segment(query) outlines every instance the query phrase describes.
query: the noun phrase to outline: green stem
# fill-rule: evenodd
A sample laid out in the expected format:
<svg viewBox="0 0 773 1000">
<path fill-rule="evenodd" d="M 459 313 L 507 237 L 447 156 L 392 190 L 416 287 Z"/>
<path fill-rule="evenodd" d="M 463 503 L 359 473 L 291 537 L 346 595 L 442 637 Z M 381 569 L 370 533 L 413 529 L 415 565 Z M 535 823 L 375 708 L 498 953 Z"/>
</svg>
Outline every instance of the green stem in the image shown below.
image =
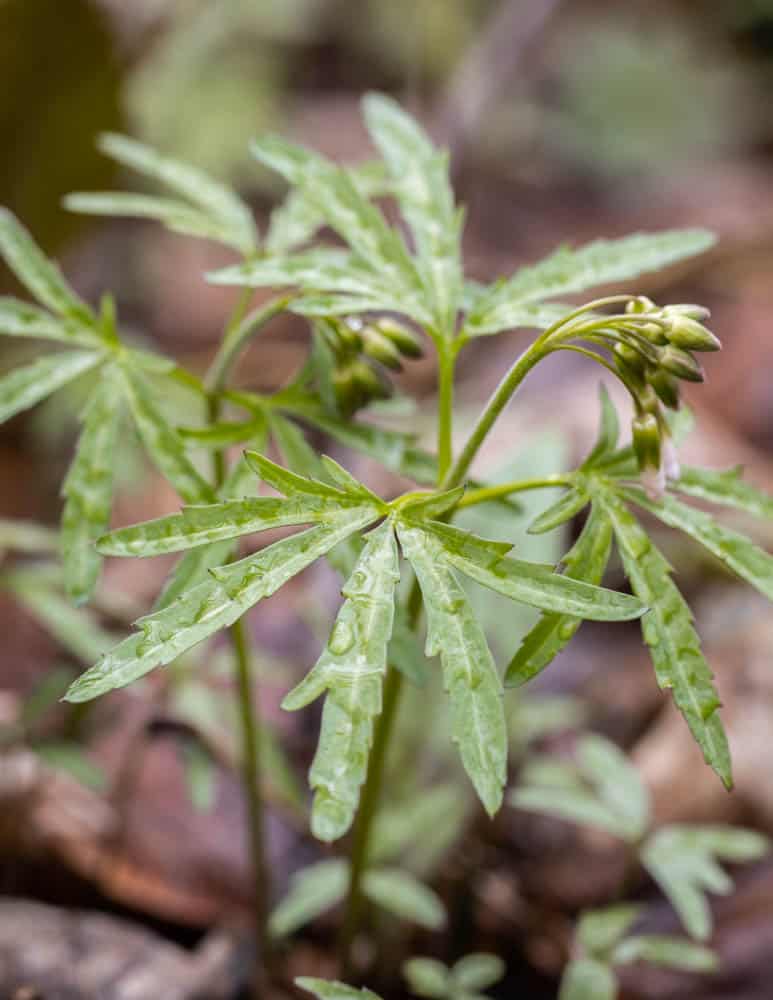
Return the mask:
<svg viewBox="0 0 773 1000">
<path fill-rule="evenodd" d="M 438 359 L 439 366 L 438 375 L 438 459 L 439 479 L 442 481 L 451 465 L 453 441 L 452 436 L 453 428 L 454 374 L 456 351 L 451 347 L 443 345 L 439 350 Z"/>
<path fill-rule="evenodd" d="M 486 405 L 457 460 L 445 474 L 440 484 L 442 489 L 450 489 L 460 484 L 464 479 L 479 449 L 495 422 L 507 405 L 525 377 L 534 366 L 548 354 L 551 348 L 546 346 L 547 335 L 552 331 L 547 332 L 533 342 L 530 346 L 516 361 L 504 377 Z"/>
<path fill-rule="evenodd" d="M 242 778 L 247 800 L 250 853 L 252 868 L 257 961 L 255 967 L 253 989 L 256 1000 L 266 996 L 266 982 L 271 963 L 268 918 L 271 895 L 271 876 L 267 858 L 264 813 L 261 783 L 260 725 L 255 705 L 256 684 L 254 680 L 248 639 L 242 618 L 230 628 L 230 638 L 236 662 L 242 743 Z"/>
<path fill-rule="evenodd" d="M 223 389 L 235 360 L 249 339 L 275 316 L 286 309 L 293 296 L 289 294 L 277 297 L 245 315 L 246 309 L 252 295 L 252 289 L 247 289 L 238 302 L 233 315 L 227 326 L 219 349 L 205 380 L 207 388 L 211 394 L 217 394 Z"/>
<path fill-rule="evenodd" d="M 515 493 L 533 490 L 566 486 L 571 485 L 572 479 L 571 474 L 557 474 L 541 478 L 529 479 L 516 481 L 484 487 L 467 491 L 455 508 L 460 509 L 476 505 L 505 497 Z"/>
<path fill-rule="evenodd" d="M 263 801 L 261 786 L 260 724 L 255 705 L 257 687 L 254 683 L 248 636 L 241 618 L 229 629 L 229 638 L 234 652 L 242 744 L 242 783 L 247 806 L 250 858 L 253 870 L 254 914 L 256 942 L 256 959 L 252 988 L 256 1000 L 266 996 L 268 974 L 271 964 L 271 943 L 268 931 L 268 915 L 271 896 L 271 876 L 267 858 Z M 271 319 L 285 308 L 292 296 L 280 296 L 245 316 L 253 291 L 248 288 L 241 296 L 226 327 L 219 350 L 204 381 L 208 392 L 208 415 L 210 424 L 217 423 L 222 409 L 222 393 L 236 358 L 248 339 Z M 223 485 L 226 471 L 224 451 L 218 449 L 213 456 L 213 474 L 216 490 Z"/>
</svg>

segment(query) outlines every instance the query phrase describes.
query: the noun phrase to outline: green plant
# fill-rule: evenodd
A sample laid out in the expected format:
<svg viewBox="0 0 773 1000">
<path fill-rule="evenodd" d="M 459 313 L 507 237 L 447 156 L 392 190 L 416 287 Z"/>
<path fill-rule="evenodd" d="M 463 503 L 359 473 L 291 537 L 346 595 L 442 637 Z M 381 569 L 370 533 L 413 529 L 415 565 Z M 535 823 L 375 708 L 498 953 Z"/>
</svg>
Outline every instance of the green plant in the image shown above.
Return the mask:
<svg viewBox="0 0 773 1000">
<path fill-rule="evenodd" d="M 93 378 L 81 436 L 63 490 L 62 546 L 65 584 L 74 601 L 89 599 L 104 555 L 134 557 L 183 552 L 152 612 L 68 688 L 67 700 L 78 704 L 131 683 L 228 627 L 242 718 L 243 766 L 256 878 L 256 927 L 261 971 L 274 953 L 269 926 L 270 873 L 265 858 L 260 784 L 261 738 L 245 613 L 322 556 L 342 574 L 344 601 L 316 666 L 282 703 L 295 711 L 324 696 L 319 744 L 311 770 L 313 834 L 330 842 L 352 830 L 349 862 L 328 862 L 299 877 L 273 932 L 285 932 L 346 893 L 340 957 L 346 975 L 366 898 L 426 924 L 439 925 L 440 909 L 426 889 L 408 875 L 379 881 L 374 846 L 385 764 L 404 681 L 415 682 L 424 667 L 412 646 L 424 615 L 427 657 L 439 655 L 450 713 L 450 736 L 483 806 L 491 816 L 500 808 L 507 777 L 508 736 L 500 676 L 465 586 L 469 581 L 544 613 L 508 667 L 505 682 L 516 686 L 542 669 L 585 620 L 617 621 L 641 618 L 660 684 L 670 689 L 709 762 L 730 786 L 730 762 L 709 667 L 703 659 L 688 607 L 668 576 L 668 565 L 628 509 L 634 503 L 699 540 L 738 574 L 771 596 L 770 557 L 751 542 L 673 497 L 678 491 L 767 515 L 772 502 L 733 474 L 678 469 L 674 443 L 683 428 L 677 381 L 703 378 L 695 353 L 719 347 L 700 306 L 659 306 L 635 294 L 617 294 L 577 307 L 546 301 L 599 284 L 621 282 L 705 250 L 714 239 L 701 229 L 638 235 L 557 251 L 544 261 L 488 286 L 464 279 L 460 243 L 463 217 L 450 189 L 447 159 L 393 101 L 374 95 L 365 99 L 365 120 L 383 162 L 348 169 L 275 136 L 252 143 L 252 154 L 284 177 L 291 189 L 261 240 L 247 207 L 236 195 L 204 175 L 120 136 L 102 138 L 107 155 L 170 189 L 173 196 L 77 193 L 66 202 L 72 210 L 156 218 L 172 230 L 222 242 L 243 259 L 208 279 L 243 289 L 212 365 L 204 380 L 122 338 L 110 298 L 96 312 L 76 295 L 12 215 L 0 215 L 0 253 L 39 304 L 0 300 L 0 331 L 69 347 L 0 378 L 0 416 L 7 419 L 79 376 Z M 605 395 L 599 441 L 579 470 L 495 485 L 470 480 L 468 472 L 487 434 L 530 370 L 558 350 L 577 352 L 611 372 L 629 391 L 634 407 L 632 446 L 617 448 L 617 415 Z M 449 523 L 457 512 L 484 503 L 510 504 L 519 492 L 558 487 L 567 492 L 533 524 L 534 531 L 548 531 L 591 505 L 591 512 L 561 571 L 510 556 L 511 543 L 489 540 Z M 187 504 L 180 513 L 106 533 L 110 517 L 113 466 L 123 410 L 130 414 L 147 454 Z M 358 413 L 390 391 L 388 372 L 421 351 L 428 338 L 438 361 L 437 450 L 428 454 L 408 435 L 356 419 Z M 460 351 L 472 340 L 515 327 L 542 329 L 504 376 L 458 453 L 453 446 L 455 368 Z M 247 342 L 284 310 L 308 318 L 312 335 L 308 359 L 291 383 L 266 395 L 232 388 L 232 370 Z M 331 458 L 317 456 L 302 432 L 310 426 L 430 488 L 382 498 Z M 631 596 L 600 587 L 614 534 L 634 592 Z M 238 537 L 279 527 L 309 526 L 237 561 Z M 172 383 L 186 389 L 200 417 L 195 427 L 166 408 L 165 398 Z M 397 201 L 412 239 L 391 226 L 372 199 L 387 193 Z M 251 309 L 252 289 L 274 287 L 276 296 Z M 329 246 L 315 238 L 322 226 L 332 228 L 344 245 Z M 247 449 L 229 468 L 226 450 L 237 444 Z M 268 440 L 276 446 L 283 465 L 265 457 Z M 261 481 L 275 494 L 256 496 Z"/>
<path fill-rule="evenodd" d="M 450 968 L 436 960 L 423 957 L 416 957 L 409 960 L 403 965 L 403 973 L 413 993 L 422 997 L 436 998 L 436 1000 L 484 1000 L 484 995 L 479 992 L 493 985 L 503 977 L 505 970 L 504 962 L 496 956 L 484 953 L 474 953 L 463 957 Z"/>
<path fill-rule="evenodd" d="M 708 974 L 719 968 L 716 956 L 710 949 L 676 936 L 647 934 L 629 935 L 629 931 L 640 915 L 642 907 L 629 904 L 622 904 L 599 910 L 585 912 L 577 924 L 575 947 L 577 952 L 566 967 L 560 989 L 559 1000 L 615 1000 L 618 994 L 615 969 L 636 962 L 646 962 L 653 965 L 690 972 Z"/>
</svg>

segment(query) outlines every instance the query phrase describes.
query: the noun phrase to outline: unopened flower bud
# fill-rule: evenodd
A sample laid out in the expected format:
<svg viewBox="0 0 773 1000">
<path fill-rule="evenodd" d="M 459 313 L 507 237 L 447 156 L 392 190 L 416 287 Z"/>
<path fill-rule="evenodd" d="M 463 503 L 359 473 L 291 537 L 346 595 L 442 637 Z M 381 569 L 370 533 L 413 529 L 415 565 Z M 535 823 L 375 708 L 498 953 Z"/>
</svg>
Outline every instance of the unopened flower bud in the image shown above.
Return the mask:
<svg viewBox="0 0 773 1000">
<path fill-rule="evenodd" d="M 351 375 L 355 384 L 361 389 L 365 402 L 375 399 L 381 399 L 388 398 L 391 394 L 391 387 L 385 379 L 380 378 L 376 371 L 362 359 L 358 359 L 351 365 Z"/>
<path fill-rule="evenodd" d="M 639 375 L 643 373 L 647 365 L 647 362 L 640 352 L 633 347 L 625 343 L 619 342 L 615 344 L 613 351 L 617 362 L 623 366 L 624 370 L 632 371 Z"/>
<path fill-rule="evenodd" d="M 650 413 L 643 413 L 636 416 L 632 422 L 632 442 L 639 466 L 641 472 L 649 469 L 659 469 L 661 456 L 661 436 L 659 423 L 656 416 Z"/>
<path fill-rule="evenodd" d="M 666 371 L 681 379 L 694 382 L 704 382 L 704 371 L 699 362 L 687 351 L 669 344 L 660 354 L 660 366 Z"/>
<path fill-rule="evenodd" d="M 715 351 L 721 349 L 721 343 L 715 335 L 698 321 L 684 314 L 675 314 L 672 318 L 672 322 L 668 332 L 668 338 L 669 342 L 679 348 L 698 351 Z"/>
<path fill-rule="evenodd" d="M 627 303 L 625 311 L 630 314 L 638 314 L 657 311 L 657 308 L 654 302 L 645 296 L 638 296 Z"/>
<path fill-rule="evenodd" d="M 412 329 L 392 318 L 385 317 L 378 320 L 375 325 L 379 332 L 391 341 L 403 356 L 413 358 L 420 358 L 424 354 L 422 343 L 418 336 Z"/>
<path fill-rule="evenodd" d="M 663 312 L 666 316 L 674 315 L 682 315 L 701 323 L 707 321 L 711 315 L 710 310 L 705 307 L 695 304 L 674 304 L 664 307 Z"/>
<path fill-rule="evenodd" d="M 677 378 L 662 369 L 657 369 L 647 376 L 649 384 L 662 402 L 668 407 L 672 409 L 677 409 L 679 405 L 679 390 Z"/>
<path fill-rule="evenodd" d="M 364 353 L 388 367 L 398 371 L 402 369 L 401 355 L 396 345 L 379 330 L 367 325 L 362 332 L 362 344 Z"/>
</svg>

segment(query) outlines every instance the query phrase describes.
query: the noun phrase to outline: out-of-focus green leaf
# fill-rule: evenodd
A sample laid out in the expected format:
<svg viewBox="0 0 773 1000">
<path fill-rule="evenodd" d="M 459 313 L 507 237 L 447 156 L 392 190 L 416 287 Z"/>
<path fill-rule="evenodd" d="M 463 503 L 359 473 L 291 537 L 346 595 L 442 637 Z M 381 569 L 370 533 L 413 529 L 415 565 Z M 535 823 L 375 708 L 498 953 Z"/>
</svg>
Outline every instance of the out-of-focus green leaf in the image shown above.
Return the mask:
<svg viewBox="0 0 773 1000">
<path fill-rule="evenodd" d="M 198 472 L 186 455 L 183 442 L 157 406 L 152 389 L 143 375 L 132 366 L 122 365 L 120 370 L 126 398 L 142 442 L 152 460 L 185 501 L 189 503 L 212 503 L 215 499 L 213 490 Z"/>
<path fill-rule="evenodd" d="M 402 970 L 412 992 L 418 996 L 445 1000 L 450 994 L 451 985 L 449 969 L 441 962 L 435 959 L 418 956 L 410 959 L 403 963 Z"/>
<path fill-rule="evenodd" d="M 393 860 L 403 859 L 406 854 L 418 846 L 425 848 L 432 839 L 444 839 L 449 828 L 458 830 L 464 811 L 464 804 L 455 786 L 451 784 L 440 784 L 428 788 L 407 801 L 398 803 L 391 807 L 387 803 L 380 809 L 374 824 L 370 845 L 370 860 L 373 864 Z"/>
<path fill-rule="evenodd" d="M 66 353 L 46 355 L 28 365 L 14 370 L 0 378 L 0 423 L 19 413 L 30 408 L 60 388 L 97 365 L 104 358 L 101 353 L 90 351 L 74 351 Z"/>
<path fill-rule="evenodd" d="M 313 834 L 324 841 L 336 840 L 350 828 L 359 800 L 360 788 L 366 777 L 369 752 L 372 743 L 374 719 L 380 714 L 383 677 L 387 667 L 387 651 L 393 623 L 395 587 L 399 578 L 397 547 L 392 522 L 387 520 L 369 536 L 354 570 L 343 588 L 345 598 L 325 649 L 311 672 L 283 701 L 283 708 L 290 710 L 300 709 L 327 691 L 318 747 L 309 776 L 315 795 L 311 821 Z"/>
<path fill-rule="evenodd" d="M 58 267 L 43 254 L 28 232 L 7 209 L 0 208 L 0 254 L 19 280 L 40 303 L 59 315 L 78 320 L 88 326 L 95 321 L 90 308 L 68 285 Z"/>
<path fill-rule="evenodd" d="M 505 282 L 492 285 L 472 306 L 465 323 L 465 331 L 469 337 L 496 331 L 512 325 L 510 317 L 514 307 L 569 293 L 582 291 L 593 286 L 630 279 L 646 271 L 657 270 L 677 261 L 700 253 L 712 246 L 715 240 L 711 233 L 698 229 L 635 234 L 616 240 L 598 240 L 576 250 L 561 248 L 536 265 L 521 269 Z"/>
<path fill-rule="evenodd" d="M 399 523 L 398 534 L 403 551 L 413 568 L 421 587 L 428 623 L 426 650 L 428 656 L 440 654 L 443 665 L 444 684 L 450 698 L 452 738 L 458 745 L 464 766 L 489 814 L 493 815 L 500 808 L 505 780 L 508 742 L 502 702 L 502 686 L 484 634 L 472 611 L 466 595 L 457 580 L 439 539 L 422 528 Z"/>
<path fill-rule="evenodd" d="M 496 955 L 485 953 L 472 953 L 465 956 L 455 963 L 452 969 L 452 975 L 457 987 L 466 992 L 485 989 L 493 985 L 504 977 L 506 969 L 504 961 Z"/>
<path fill-rule="evenodd" d="M 607 965 L 593 958 L 578 958 L 569 962 L 562 977 L 558 1000 L 617 1000 L 617 982 L 614 973 Z"/>
<path fill-rule="evenodd" d="M 102 561 L 94 543 L 109 525 L 112 502 L 114 465 L 116 453 L 121 395 L 112 369 L 104 370 L 82 416 L 83 428 L 77 444 L 76 452 L 62 487 L 65 503 L 62 515 L 61 545 L 66 589 L 71 599 L 78 604 L 88 601 L 95 587 Z"/>
<path fill-rule="evenodd" d="M 557 323 L 570 313 L 574 307 L 570 305 L 555 303 L 502 302 L 484 316 L 473 321 L 466 321 L 461 334 L 464 339 L 497 334 L 508 329 L 546 329 Z M 471 304 L 474 309 L 478 305 L 474 300 Z"/>
<path fill-rule="evenodd" d="M 650 964 L 692 973 L 712 973 L 717 971 L 720 965 L 718 957 L 712 950 L 686 940 L 662 935 L 642 935 L 629 938 L 623 941 L 615 948 L 612 958 L 614 965 L 622 965 L 642 961 Z"/>
<path fill-rule="evenodd" d="M 281 540 L 253 555 L 232 564 L 212 570 L 209 579 L 187 591 L 180 597 L 160 610 L 137 621 L 140 631 L 133 634 L 100 659 L 98 663 L 74 682 L 67 693 L 67 700 L 75 702 L 88 700 L 130 683 L 156 667 L 170 662 L 188 649 L 234 622 L 252 606 L 271 594 L 349 535 L 377 519 L 371 506 L 344 511 L 340 518 Z"/>
<path fill-rule="evenodd" d="M 122 164 L 166 186 L 196 206 L 216 224 L 220 234 L 219 238 L 246 255 L 256 250 L 258 238 L 253 218 L 249 209 L 234 192 L 198 169 L 160 154 L 151 148 L 125 136 L 110 133 L 100 136 L 99 145 L 103 153 Z"/>
<path fill-rule="evenodd" d="M 584 951 L 603 958 L 621 941 L 641 913 L 642 906 L 634 904 L 620 904 L 598 910 L 588 911 L 582 914 L 577 926 L 576 937 Z"/>
<path fill-rule="evenodd" d="M 577 749 L 578 763 L 583 775 L 595 786 L 601 799 L 628 822 L 634 835 L 641 836 L 646 830 L 649 823 L 649 795 L 638 772 L 625 755 L 614 743 L 595 734 L 587 734 L 579 741 Z"/>
<path fill-rule="evenodd" d="M 675 702 L 688 724 L 706 759 L 728 788 L 732 785 L 730 756 L 726 738 L 718 712 L 720 701 L 714 685 L 711 670 L 702 653 L 690 610 L 671 578 L 671 567 L 618 496 L 607 490 L 598 495 L 600 504 L 611 521 L 625 570 L 635 594 L 651 609 L 642 620 L 642 632 L 645 642 L 650 648 L 657 679 L 661 688 L 672 690 Z"/>
<path fill-rule="evenodd" d="M 701 942 L 711 935 L 712 919 L 706 892 L 726 894 L 732 890 L 732 881 L 719 864 L 720 859 L 735 863 L 758 859 L 769 850 L 769 841 L 763 836 L 752 831 L 728 827 L 709 827 L 673 825 L 661 828 L 649 838 L 640 853 L 641 861 L 671 902 L 687 932 Z"/>
<path fill-rule="evenodd" d="M 682 466 L 679 479 L 671 484 L 674 490 L 717 504 L 734 507 L 760 517 L 773 518 L 773 497 L 742 480 L 742 467 L 719 471 Z"/>
<path fill-rule="evenodd" d="M 65 208 L 76 213 L 101 216 L 152 219 L 161 223 L 172 232 L 221 242 L 243 252 L 248 252 L 248 244 L 243 242 L 244 234 L 235 230 L 230 220 L 222 220 L 197 209 L 183 202 L 168 198 L 122 192 L 108 192 L 100 193 L 76 192 L 66 196 L 63 203 Z"/>
<path fill-rule="evenodd" d="M 697 541 L 738 575 L 749 583 L 769 599 L 773 601 L 773 557 L 755 544 L 747 537 L 722 525 L 708 514 L 684 504 L 667 494 L 656 500 L 650 500 L 642 489 L 631 487 L 622 491 L 623 496 L 647 510 L 664 523 L 685 533 Z"/>
<path fill-rule="evenodd" d="M 37 339 L 51 340 L 88 347 L 99 346 L 99 337 L 90 327 L 70 318 L 54 316 L 43 309 L 17 299 L 5 296 L 0 298 L 0 334 Z"/>
<path fill-rule="evenodd" d="M 363 891 L 369 900 L 403 921 L 414 923 L 429 930 L 439 930 L 445 925 L 446 919 L 445 909 L 437 894 L 405 871 L 397 868 L 370 869 L 363 877 Z"/>
<path fill-rule="evenodd" d="M 346 861 L 339 859 L 330 859 L 315 864 L 294 873 L 287 893 L 270 915 L 269 932 L 274 938 L 284 937 L 293 933 L 339 903 L 345 898 L 349 882 L 349 867 Z"/>
<path fill-rule="evenodd" d="M 532 678 L 549 664 L 554 658 L 569 642 L 581 624 L 582 619 L 559 613 L 544 613 L 522 642 L 508 666 L 505 676 L 505 685 L 510 686 L 519 686 Z M 612 524 L 597 504 L 593 504 L 587 520 L 579 537 L 568 553 L 563 557 L 564 573 L 567 577 L 596 585 L 601 582 L 611 552 Z"/>
<path fill-rule="evenodd" d="M 43 526 L 27 521 L 17 521 L 6 519 L 0 519 L 0 555 L 6 550 L 12 550 L 25 553 L 40 554 L 56 552 L 59 546 L 57 533 Z"/>
<path fill-rule="evenodd" d="M 273 256 L 285 254 L 308 241 L 325 223 L 324 217 L 310 200 L 303 188 L 293 188 L 284 201 L 272 212 L 265 242 L 265 250 Z M 376 162 L 367 162 L 353 166 L 347 166 L 347 171 L 352 181 L 363 196 L 369 198 L 387 194 L 390 187 L 383 164 Z"/>
<path fill-rule="evenodd" d="M 379 996 L 366 988 L 357 989 L 337 981 L 329 981 L 316 978 L 304 977 L 297 977 L 295 981 L 296 986 L 314 995 L 320 1000 L 382 1000 Z"/>
<path fill-rule="evenodd" d="M 183 767 L 190 800 L 196 810 L 203 812 L 208 812 L 213 808 L 216 794 L 217 767 L 215 762 L 205 746 L 198 739 L 189 739 L 181 747 Z"/>
<path fill-rule="evenodd" d="M 98 791 L 104 790 L 107 784 L 106 775 L 99 765 L 89 758 L 86 754 L 83 747 L 78 744 L 70 742 L 56 742 L 50 741 L 38 745 L 34 747 L 35 752 L 49 767 L 67 772 L 83 785 Z"/>
<path fill-rule="evenodd" d="M 3 578 L 17 598 L 62 646 L 83 662 L 91 662 L 102 654 L 114 644 L 115 638 L 100 627 L 92 614 L 84 609 L 75 608 L 49 585 L 45 583 L 34 569 L 19 569 Z"/>
</svg>

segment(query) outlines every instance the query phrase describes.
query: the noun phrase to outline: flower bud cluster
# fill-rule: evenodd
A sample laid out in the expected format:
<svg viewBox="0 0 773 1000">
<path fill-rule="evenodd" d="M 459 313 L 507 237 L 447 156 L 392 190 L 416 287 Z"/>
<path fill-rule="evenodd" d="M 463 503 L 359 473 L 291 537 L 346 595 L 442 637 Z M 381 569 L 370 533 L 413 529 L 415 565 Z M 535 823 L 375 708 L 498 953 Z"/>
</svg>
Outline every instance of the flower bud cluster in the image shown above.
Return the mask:
<svg viewBox="0 0 773 1000">
<path fill-rule="evenodd" d="M 663 406 L 674 409 L 679 406 L 679 381 L 701 382 L 704 378 L 703 368 L 693 352 L 717 351 L 721 346 L 719 340 L 703 323 L 710 315 L 708 310 L 698 305 L 673 305 L 658 307 L 648 298 L 640 297 L 628 302 L 626 313 L 634 322 L 629 329 L 624 322 L 616 327 L 620 337 L 613 348 L 615 364 L 633 396 L 636 411 L 632 424 L 633 447 L 643 476 L 655 493 L 661 491 L 667 477 L 678 477 L 678 463 L 663 412 Z"/>
<path fill-rule="evenodd" d="M 343 415 L 349 416 L 372 401 L 390 397 L 392 389 L 386 370 L 401 371 L 404 357 L 414 359 L 424 355 L 420 339 L 412 329 L 394 319 L 385 317 L 380 319 L 364 321 L 356 317 L 343 319 L 327 319 L 319 322 L 318 327 L 333 358 L 332 384 L 337 406 Z"/>
</svg>

